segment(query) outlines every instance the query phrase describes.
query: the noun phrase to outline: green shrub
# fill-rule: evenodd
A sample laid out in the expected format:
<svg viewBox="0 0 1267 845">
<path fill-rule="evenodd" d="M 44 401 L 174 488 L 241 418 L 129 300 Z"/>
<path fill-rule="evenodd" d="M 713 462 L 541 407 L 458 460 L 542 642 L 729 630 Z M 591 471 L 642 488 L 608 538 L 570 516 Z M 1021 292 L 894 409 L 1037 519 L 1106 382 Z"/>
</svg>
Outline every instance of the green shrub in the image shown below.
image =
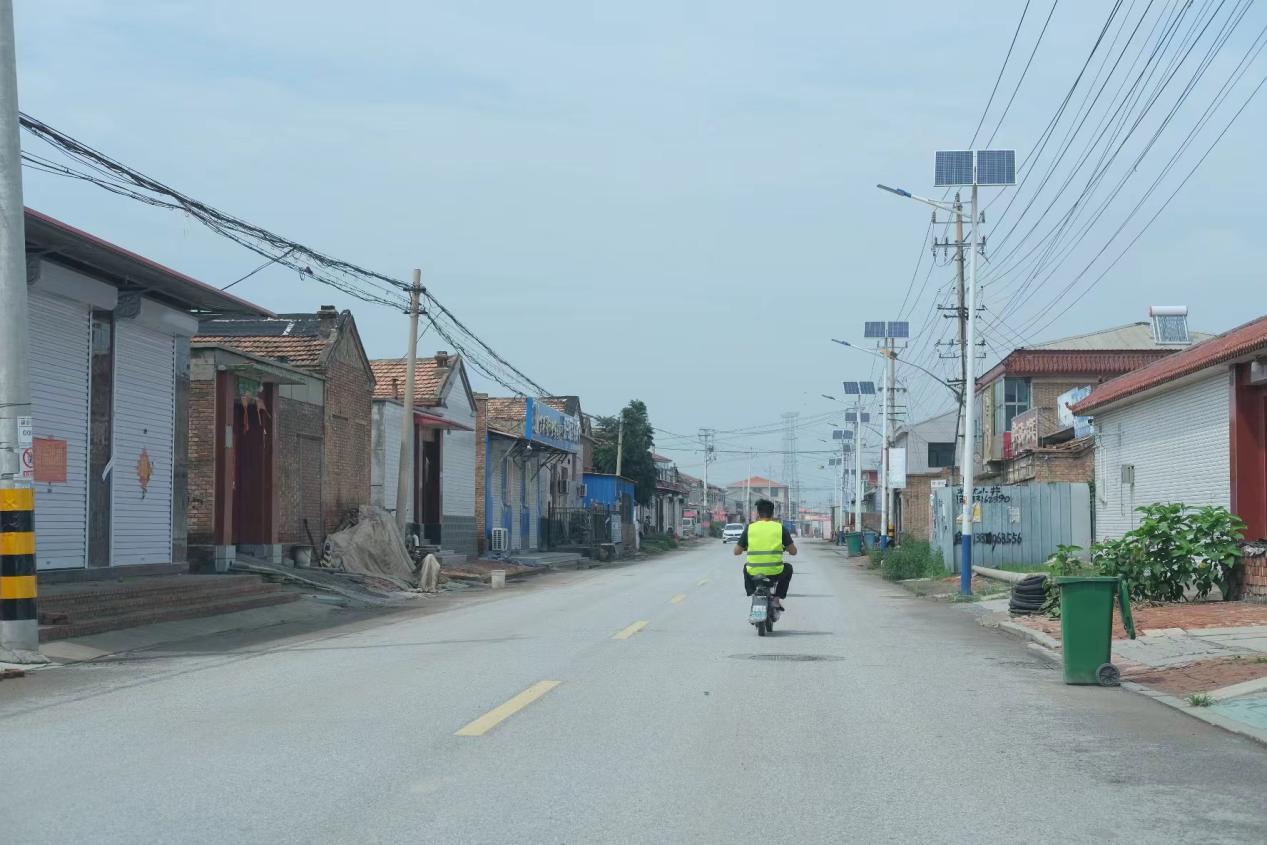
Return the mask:
<svg viewBox="0 0 1267 845">
<path fill-rule="evenodd" d="M 1205 598 L 1216 584 L 1226 590 L 1234 570 L 1240 565 L 1240 545 L 1245 527 L 1243 521 L 1225 508 L 1210 506 L 1194 508 L 1181 504 L 1160 503 L 1136 508 L 1142 516 L 1140 524 L 1119 539 L 1104 541 L 1092 547 L 1092 559 L 1101 574 L 1119 576 L 1125 580 L 1133 600 L 1178 601 L 1184 599 L 1185 588 L 1192 587 L 1199 598 Z"/>
</svg>

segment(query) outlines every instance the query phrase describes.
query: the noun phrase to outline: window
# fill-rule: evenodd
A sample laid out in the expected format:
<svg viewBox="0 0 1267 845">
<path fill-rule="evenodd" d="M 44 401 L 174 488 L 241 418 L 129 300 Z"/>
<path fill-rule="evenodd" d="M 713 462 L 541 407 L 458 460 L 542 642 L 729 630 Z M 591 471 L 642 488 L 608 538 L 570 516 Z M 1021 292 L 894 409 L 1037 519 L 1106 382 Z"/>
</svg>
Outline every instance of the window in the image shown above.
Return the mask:
<svg viewBox="0 0 1267 845">
<path fill-rule="evenodd" d="M 954 442 L 928 442 L 928 468 L 936 468 L 951 467 L 955 465 L 956 450 Z"/>
<path fill-rule="evenodd" d="M 995 396 L 995 419 L 994 432 L 999 433 L 1010 431 L 1012 421 L 1015 416 L 1030 409 L 1031 405 L 1031 387 L 1030 378 L 1006 377 L 995 382 L 994 386 Z"/>
</svg>

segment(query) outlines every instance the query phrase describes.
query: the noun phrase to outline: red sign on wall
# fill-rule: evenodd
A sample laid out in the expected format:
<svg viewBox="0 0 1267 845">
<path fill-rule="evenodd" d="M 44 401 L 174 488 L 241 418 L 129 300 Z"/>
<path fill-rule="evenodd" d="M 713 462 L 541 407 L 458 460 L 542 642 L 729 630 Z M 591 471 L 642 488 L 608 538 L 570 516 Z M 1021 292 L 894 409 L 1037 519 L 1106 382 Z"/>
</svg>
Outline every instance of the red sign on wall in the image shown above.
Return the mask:
<svg viewBox="0 0 1267 845">
<path fill-rule="evenodd" d="M 33 462 L 33 480 L 37 483 L 67 483 L 67 442 L 61 439 L 36 437 L 32 440 Z"/>
</svg>

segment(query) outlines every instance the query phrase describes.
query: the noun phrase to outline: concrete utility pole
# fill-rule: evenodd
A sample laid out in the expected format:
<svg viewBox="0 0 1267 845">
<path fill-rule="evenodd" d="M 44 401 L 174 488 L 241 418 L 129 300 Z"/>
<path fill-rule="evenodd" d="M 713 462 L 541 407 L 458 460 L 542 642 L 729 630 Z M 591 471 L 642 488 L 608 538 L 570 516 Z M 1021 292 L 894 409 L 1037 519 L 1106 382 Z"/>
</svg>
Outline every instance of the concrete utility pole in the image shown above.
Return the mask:
<svg viewBox="0 0 1267 845">
<path fill-rule="evenodd" d="M 624 420 L 623 408 L 619 415 L 618 428 L 618 436 L 616 460 L 616 473 L 617 477 L 621 477 L 622 473 L 623 459 L 623 442 Z"/>
<path fill-rule="evenodd" d="M 855 481 L 854 522 L 854 531 L 859 532 L 863 530 L 862 516 L 863 512 L 862 453 L 861 429 L 862 413 L 862 394 L 857 396 L 854 426 L 855 457 L 854 461 Z"/>
<path fill-rule="evenodd" d="M 699 523 L 703 524 L 703 512 L 707 510 L 709 517 L 709 522 L 711 526 L 713 515 L 709 499 L 709 465 L 713 459 L 713 451 L 712 440 L 714 433 L 714 429 L 701 428 L 699 433 L 704 445 L 704 474 L 703 505 L 699 517 Z"/>
<path fill-rule="evenodd" d="M 749 454 L 748 469 L 747 476 L 745 480 L 745 506 L 744 523 L 750 522 L 751 517 L 751 483 L 752 469 L 753 453 L 750 449 Z"/>
<path fill-rule="evenodd" d="M 0 0 L 0 520 L 0 644 L 0 656 L 11 662 L 40 662 L 36 605 L 37 585 L 35 561 L 34 496 L 31 479 L 25 473 L 32 464 L 32 413 L 28 361 L 29 357 L 27 282 L 14 21 L 12 0 Z"/>
<path fill-rule="evenodd" d="M 890 391 L 891 385 L 891 351 L 887 337 L 885 343 L 886 364 L 883 375 L 882 400 L 881 487 L 881 547 L 887 545 L 889 515 L 889 413 L 891 405 Z"/>
<path fill-rule="evenodd" d="M 396 522 L 402 536 L 406 535 L 407 525 L 411 522 L 414 463 L 415 430 L 414 407 L 416 376 L 418 326 L 422 288 L 421 283 L 421 270 L 415 268 L 410 292 L 409 333 L 404 400 L 404 415 L 402 421 L 396 504 Z"/>
<path fill-rule="evenodd" d="M 973 183 L 971 187 L 971 242 L 969 258 L 970 269 L 966 303 L 966 320 L 965 345 L 962 351 L 967 375 L 963 388 L 964 445 L 961 472 L 963 483 L 961 567 L 960 588 L 962 594 L 971 595 L 973 524 L 974 486 L 974 425 L 975 373 L 974 360 L 975 352 L 976 263 L 979 227 L 978 200 L 978 187 L 974 169 Z"/>
</svg>

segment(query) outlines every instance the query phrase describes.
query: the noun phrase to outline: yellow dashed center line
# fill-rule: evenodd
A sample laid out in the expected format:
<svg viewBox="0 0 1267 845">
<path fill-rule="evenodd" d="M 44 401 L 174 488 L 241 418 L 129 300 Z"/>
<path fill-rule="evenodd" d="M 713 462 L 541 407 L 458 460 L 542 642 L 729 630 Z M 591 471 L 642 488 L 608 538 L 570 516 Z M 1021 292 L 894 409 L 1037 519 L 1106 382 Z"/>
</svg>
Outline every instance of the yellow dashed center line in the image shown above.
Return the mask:
<svg viewBox="0 0 1267 845">
<path fill-rule="evenodd" d="M 686 594 L 677 594 L 669 601 L 674 604 L 678 604 L 684 601 L 686 597 Z"/>
<path fill-rule="evenodd" d="M 637 621 L 613 635 L 612 639 L 619 640 L 624 640 L 628 639 L 645 628 L 650 623 L 647 621 Z"/>
<path fill-rule="evenodd" d="M 560 681 L 546 680 L 537 683 L 486 714 L 468 724 L 456 732 L 456 736 L 482 736 L 500 723 L 521 710 L 559 685 Z"/>
<path fill-rule="evenodd" d="M 697 582 L 697 586 L 703 586 L 709 583 L 711 579 L 710 577 L 705 577 Z"/>
</svg>

